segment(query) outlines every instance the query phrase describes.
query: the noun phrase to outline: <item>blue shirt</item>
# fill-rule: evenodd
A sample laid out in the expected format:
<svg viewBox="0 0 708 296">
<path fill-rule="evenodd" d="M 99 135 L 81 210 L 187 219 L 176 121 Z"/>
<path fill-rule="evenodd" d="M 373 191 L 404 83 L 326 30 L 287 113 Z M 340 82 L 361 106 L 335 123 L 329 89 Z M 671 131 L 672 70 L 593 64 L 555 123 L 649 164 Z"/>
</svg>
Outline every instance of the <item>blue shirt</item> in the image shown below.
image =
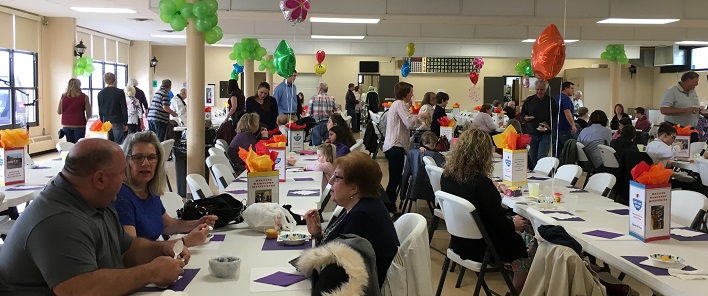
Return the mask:
<svg viewBox="0 0 708 296">
<path fill-rule="evenodd" d="M 585 147 L 584 149 L 589 159 L 593 164 L 596 169 L 603 164 L 601 152 L 598 147 L 600 144 L 609 146 L 612 137 L 610 129 L 597 123 L 596 123 L 582 129 L 578 137 L 577 141 L 581 142 Z"/>
<path fill-rule="evenodd" d="M 279 115 L 286 113 L 297 113 L 297 104 L 298 106 L 297 97 L 297 93 L 296 86 L 293 84 L 288 85 L 285 80 L 277 86 L 274 91 L 272 96 L 276 99 L 278 107 L 278 111 Z"/>
<path fill-rule="evenodd" d="M 113 205 L 118 214 L 121 225 L 126 226 L 134 226 L 138 237 L 146 238 L 151 240 L 155 240 L 162 234 L 164 227 L 162 216 L 166 211 L 161 202 L 160 197 L 150 193 L 147 199 L 142 199 L 135 194 L 132 189 L 125 184 L 123 184 Z"/>
<path fill-rule="evenodd" d="M 576 123 L 569 123 L 565 115 L 565 110 L 570 110 L 570 115 L 574 114 L 574 107 L 572 101 L 568 95 L 562 93 L 555 99 L 557 104 L 559 99 L 560 101 L 559 115 L 558 128 L 561 130 L 572 130 L 571 124 L 573 125 Z"/>
</svg>

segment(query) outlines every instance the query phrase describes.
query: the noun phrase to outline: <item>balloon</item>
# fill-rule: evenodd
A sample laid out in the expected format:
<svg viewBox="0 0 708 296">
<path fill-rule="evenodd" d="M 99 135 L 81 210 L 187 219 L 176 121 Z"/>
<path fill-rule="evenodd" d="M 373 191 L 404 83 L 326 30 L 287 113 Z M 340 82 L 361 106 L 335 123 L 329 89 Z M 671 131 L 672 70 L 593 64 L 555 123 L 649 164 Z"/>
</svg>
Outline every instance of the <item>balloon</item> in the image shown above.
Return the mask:
<svg viewBox="0 0 708 296">
<path fill-rule="evenodd" d="M 205 33 L 204 38 L 205 42 L 208 44 L 213 44 L 217 42 L 219 40 L 217 34 L 214 29 L 211 29 Z"/>
<path fill-rule="evenodd" d="M 238 42 L 234 44 L 232 48 L 234 52 L 238 53 L 239 52 L 243 50 L 243 46 L 241 42 Z"/>
<path fill-rule="evenodd" d="M 204 18 L 196 18 L 194 22 L 194 25 L 196 29 L 200 32 L 205 33 L 209 31 L 211 29 L 210 22 L 208 19 Z"/>
<path fill-rule="evenodd" d="M 217 39 L 220 40 L 221 40 L 223 36 L 223 32 L 222 28 L 218 26 L 215 26 L 211 29 L 215 31 L 217 35 Z"/>
<path fill-rule="evenodd" d="M 91 75 L 91 73 L 86 71 L 84 71 L 82 75 L 85 77 L 90 77 Z"/>
<path fill-rule="evenodd" d="M 533 68 L 532 67 L 529 62 L 528 66 L 525 67 L 524 71 L 524 75 L 527 76 L 534 76 Z"/>
<path fill-rule="evenodd" d="M 479 78 L 479 74 L 476 72 L 471 72 L 469 75 L 469 77 L 472 83 L 476 86 L 477 83 Z"/>
<path fill-rule="evenodd" d="M 242 66 L 237 63 L 235 63 L 234 65 L 233 63 L 234 70 L 237 74 L 239 73 L 243 73 L 244 66 Z"/>
<path fill-rule="evenodd" d="M 238 73 L 235 72 L 235 70 L 232 70 L 231 75 L 230 73 L 230 78 L 233 79 L 238 79 Z"/>
<path fill-rule="evenodd" d="M 406 60 L 403 65 L 401 69 L 401 74 L 403 77 L 407 77 L 410 73 L 410 64 L 408 60 Z"/>
<path fill-rule="evenodd" d="M 162 20 L 165 23 L 170 23 L 171 19 L 174 14 L 171 15 L 162 13 L 160 15 L 161 22 Z"/>
<path fill-rule="evenodd" d="M 201 1 L 193 4 L 193 13 L 196 18 L 203 18 L 207 17 L 210 13 L 209 7 L 207 3 Z"/>
<path fill-rule="evenodd" d="M 185 4 L 186 4 L 186 0 L 173 0 L 174 5 L 175 3 L 176 11 L 181 11 Z"/>
<path fill-rule="evenodd" d="M 528 88 L 530 85 L 530 79 L 526 77 L 525 76 L 522 80 L 522 84 L 523 88 Z"/>
<path fill-rule="evenodd" d="M 602 52 L 600 56 L 602 60 L 609 60 L 610 55 L 609 53 L 605 51 L 606 52 Z"/>
<path fill-rule="evenodd" d="M 206 19 L 208 20 L 210 24 L 210 28 L 217 26 L 218 22 L 218 15 L 216 14 L 209 14 L 211 15 L 207 15 Z"/>
<path fill-rule="evenodd" d="M 161 14 L 170 15 L 174 15 L 177 11 L 178 10 L 175 4 L 176 3 L 171 0 L 164 0 L 160 1 L 158 6 L 160 13 Z"/>
<path fill-rule="evenodd" d="M 82 68 L 84 68 L 87 64 L 85 59 L 81 58 L 77 59 L 77 65 Z"/>
<path fill-rule="evenodd" d="M 185 3 L 180 11 L 181 15 L 186 19 L 189 18 L 193 18 L 195 17 L 193 11 L 193 3 Z"/>
<path fill-rule="evenodd" d="M 91 64 L 89 64 L 85 66 L 84 69 L 85 72 L 92 73 L 95 69 L 95 67 Z"/>
<path fill-rule="evenodd" d="M 73 69 L 73 75 L 76 77 L 81 76 L 83 74 L 84 70 L 84 69 L 78 66 L 75 66 Z"/>
<path fill-rule="evenodd" d="M 473 68 L 476 69 L 480 69 L 484 66 L 484 62 L 482 58 L 476 57 L 473 61 Z"/>
<path fill-rule="evenodd" d="M 285 78 L 289 78 L 294 73 L 296 65 L 296 58 L 294 52 L 286 40 L 282 40 L 277 47 L 274 53 L 274 65 L 277 72 L 281 77 Z"/>
<path fill-rule="evenodd" d="M 295 23 L 300 23 L 304 21 L 310 8 L 309 0 L 281 0 L 279 5 L 285 19 L 288 21 Z"/>
<path fill-rule="evenodd" d="M 257 55 L 261 57 L 265 56 L 267 54 L 267 50 L 263 47 L 260 47 L 256 49 Z"/>
<path fill-rule="evenodd" d="M 315 73 L 320 76 L 321 76 L 325 74 L 327 69 L 326 68 L 323 64 L 319 63 L 315 65 Z"/>
<path fill-rule="evenodd" d="M 554 77 L 559 73 L 563 66 L 566 56 L 564 39 L 563 38 L 555 25 L 551 24 L 543 31 L 534 44 L 532 50 L 532 68 L 537 78 L 546 81 Z"/>
<path fill-rule="evenodd" d="M 216 13 L 216 12 L 218 9 L 218 4 L 217 0 L 202 0 L 202 2 L 206 3 L 210 13 Z"/>
<path fill-rule="evenodd" d="M 316 59 L 318 62 L 318 64 L 321 64 L 324 60 L 326 55 L 324 50 L 318 50 L 316 53 Z"/>
<path fill-rule="evenodd" d="M 276 73 L 276 69 L 274 67 L 269 69 L 269 72 L 272 76 L 272 74 Z"/>
<path fill-rule="evenodd" d="M 174 15 L 173 15 L 171 20 L 170 23 L 171 28 L 176 31 L 180 31 L 184 30 L 187 24 L 186 19 L 180 14 L 176 14 Z"/>
<path fill-rule="evenodd" d="M 237 55 L 236 52 L 231 52 L 229 55 L 229 59 L 231 60 L 235 60 L 237 59 Z"/>
<path fill-rule="evenodd" d="M 92 58 L 89 56 L 84 56 L 83 58 L 86 62 L 86 64 L 92 64 L 93 62 Z"/>
<path fill-rule="evenodd" d="M 260 64 L 258 68 L 259 71 L 264 71 L 266 68 L 265 64 Z"/>
<path fill-rule="evenodd" d="M 414 55 L 415 51 L 415 44 L 411 42 L 410 44 L 409 42 L 406 48 L 406 54 L 408 57 L 412 57 Z"/>
</svg>

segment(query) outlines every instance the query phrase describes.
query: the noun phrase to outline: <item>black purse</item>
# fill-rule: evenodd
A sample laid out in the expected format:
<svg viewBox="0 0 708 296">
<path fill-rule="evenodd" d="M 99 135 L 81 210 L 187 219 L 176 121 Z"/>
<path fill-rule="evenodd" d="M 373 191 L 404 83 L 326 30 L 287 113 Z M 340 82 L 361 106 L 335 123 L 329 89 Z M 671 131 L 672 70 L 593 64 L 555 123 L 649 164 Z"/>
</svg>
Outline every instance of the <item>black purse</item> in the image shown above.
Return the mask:
<svg viewBox="0 0 708 296">
<path fill-rule="evenodd" d="M 215 223 L 214 228 L 219 228 L 227 225 L 232 222 L 239 223 L 243 222 L 243 219 L 241 215 L 245 207 L 242 202 L 236 199 L 229 194 L 225 193 L 212 197 L 187 202 L 182 209 L 177 210 L 177 217 L 183 220 L 197 220 L 206 215 L 215 215 L 219 218 Z"/>
</svg>

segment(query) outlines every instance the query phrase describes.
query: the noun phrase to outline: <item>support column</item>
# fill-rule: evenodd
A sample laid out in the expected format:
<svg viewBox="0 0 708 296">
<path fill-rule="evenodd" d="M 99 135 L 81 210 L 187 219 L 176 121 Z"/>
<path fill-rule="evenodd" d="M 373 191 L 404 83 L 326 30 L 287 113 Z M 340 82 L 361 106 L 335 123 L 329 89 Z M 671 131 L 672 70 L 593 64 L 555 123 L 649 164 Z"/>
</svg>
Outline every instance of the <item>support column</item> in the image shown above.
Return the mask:
<svg viewBox="0 0 708 296">
<path fill-rule="evenodd" d="M 243 90 L 246 97 L 254 95 L 257 92 L 254 88 L 254 61 L 252 60 L 245 60 L 244 63 L 244 68 L 243 72 L 244 82 Z"/>
<path fill-rule="evenodd" d="M 621 70 L 622 66 L 617 61 L 613 61 L 609 63 L 609 68 L 610 72 L 609 79 L 611 103 L 611 109 L 620 102 L 620 90 Z M 611 112 L 612 113 L 615 111 L 612 109 Z"/>
<path fill-rule="evenodd" d="M 199 174 L 207 178 L 205 174 L 205 135 L 204 131 L 205 125 L 205 63 L 204 34 L 196 30 L 194 23 L 190 21 L 186 29 L 187 33 L 186 49 L 187 81 L 188 96 L 187 115 L 187 174 Z M 194 0 L 189 0 L 188 3 L 194 3 Z"/>
<path fill-rule="evenodd" d="M 267 68 L 265 73 L 266 75 L 266 82 L 271 85 L 271 89 L 274 90 L 273 80 L 273 76 Z M 271 59 L 274 57 L 271 55 L 266 55 L 265 58 L 267 59 Z"/>
</svg>

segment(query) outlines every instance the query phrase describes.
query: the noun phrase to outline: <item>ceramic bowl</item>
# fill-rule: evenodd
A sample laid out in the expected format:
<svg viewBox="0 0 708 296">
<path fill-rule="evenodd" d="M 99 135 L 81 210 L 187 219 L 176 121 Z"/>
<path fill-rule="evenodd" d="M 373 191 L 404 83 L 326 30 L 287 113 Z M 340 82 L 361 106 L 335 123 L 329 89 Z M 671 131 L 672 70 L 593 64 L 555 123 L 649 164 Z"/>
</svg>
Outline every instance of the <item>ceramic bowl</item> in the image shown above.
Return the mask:
<svg viewBox="0 0 708 296">
<path fill-rule="evenodd" d="M 209 271 L 213 276 L 221 278 L 226 278 L 234 276 L 240 268 L 241 260 L 240 258 L 231 256 L 221 256 L 209 260 Z"/>
</svg>

